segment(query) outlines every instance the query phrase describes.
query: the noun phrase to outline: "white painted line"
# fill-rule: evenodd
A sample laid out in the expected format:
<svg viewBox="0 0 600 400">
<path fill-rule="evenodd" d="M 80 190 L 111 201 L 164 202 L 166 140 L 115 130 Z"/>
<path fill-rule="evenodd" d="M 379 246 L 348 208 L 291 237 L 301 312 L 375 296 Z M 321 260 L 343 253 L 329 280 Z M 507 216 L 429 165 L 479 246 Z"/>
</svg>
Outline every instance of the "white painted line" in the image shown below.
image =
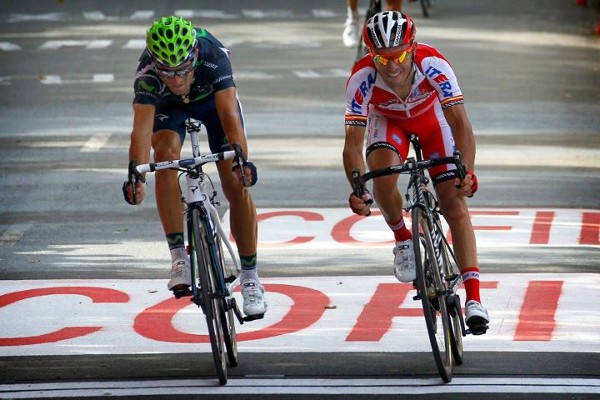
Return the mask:
<svg viewBox="0 0 600 400">
<path fill-rule="evenodd" d="M 13 43 L 9 42 L 0 42 L 0 50 L 3 51 L 10 51 L 21 50 L 21 47 Z"/>
<path fill-rule="evenodd" d="M 94 74 L 92 78 L 92 81 L 98 83 L 102 83 L 113 82 L 114 80 L 114 75 L 112 74 Z"/>
<path fill-rule="evenodd" d="M 108 47 L 114 42 L 111 40 L 92 40 L 86 45 L 86 49 L 103 49 Z"/>
<path fill-rule="evenodd" d="M 103 21 L 105 18 L 104 14 L 100 11 L 90 11 L 88 12 L 83 12 L 83 15 L 85 19 L 93 21 Z"/>
<path fill-rule="evenodd" d="M 332 18 L 337 17 L 337 15 L 335 11 L 328 9 L 313 9 L 312 11 L 312 15 L 317 18 Z"/>
<path fill-rule="evenodd" d="M 138 10 L 133 13 L 130 17 L 131 20 L 147 20 L 151 18 L 152 18 L 155 13 L 153 10 Z"/>
<path fill-rule="evenodd" d="M 226 19 L 233 19 L 239 17 L 234 14 L 229 14 L 222 10 L 200 10 L 184 9 L 180 9 L 175 11 L 174 15 L 176 15 L 187 19 L 198 18 L 203 18 Z"/>
<path fill-rule="evenodd" d="M 105 144 L 107 143 L 111 136 L 111 134 L 107 133 L 99 133 L 89 138 L 88 140 L 80 150 L 81 153 L 92 152 L 97 152 L 104 147 Z"/>
<path fill-rule="evenodd" d="M 5 231 L 0 234 L 0 245 L 12 246 L 16 244 L 23 236 L 31 226 L 31 224 L 15 224 L 17 225 L 12 225 L 8 227 Z"/>
<path fill-rule="evenodd" d="M 132 49 L 141 50 L 145 48 L 146 44 L 144 39 L 131 39 L 121 48 L 126 49 Z"/>
<path fill-rule="evenodd" d="M 10 23 L 26 22 L 31 21 L 60 21 L 65 19 L 65 13 L 59 12 L 54 13 L 38 14 L 17 14 L 19 13 L 10 14 L 7 22 Z"/>
<path fill-rule="evenodd" d="M 296 70 L 292 73 L 298 77 L 303 78 L 320 78 L 321 74 L 313 70 Z"/>
<path fill-rule="evenodd" d="M 40 76 L 40 82 L 43 84 L 49 85 L 54 84 L 62 84 L 62 80 L 60 76 L 58 75 L 44 75 Z"/>
<path fill-rule="evenodd" d="M 91 42 L 86 40 L 50 40 L 43 43 L 39 48 L 39 50 L 56 50 L 62 47 L 82 46 L 86 46 Z"/>
<path fill-rule="evenodd" d="M 259 10 L 254 9 L 250 10 L 242 10 L 242 15 L 248 18 L 258 19 L 273 18 L 293 18 L 295 13 L 291 10 Z"/>
<path fill-rule="evenodd" d="M 215 378 L 168 380 L 73 382 L 11 384 L 0 385 L 0 399 L 5 393 L 12 399 L 46 399 L 68 397 L 92 397 L 109 396 L 188 395 L 211 395 L 260 394 L 261 396 L 275 394 L 352 395 L 387 395 L 458 394 L 487 393 L 558 394 L 600 394 L 600 378 L 534 378 L 455 377 L 449 384 L 442 384 L 439 379 L 358 379 L 354 378 L 342 379 L 263 378 L 255 378 L 230 378 L 226 386 L 215 385 Z"/>
</svg>

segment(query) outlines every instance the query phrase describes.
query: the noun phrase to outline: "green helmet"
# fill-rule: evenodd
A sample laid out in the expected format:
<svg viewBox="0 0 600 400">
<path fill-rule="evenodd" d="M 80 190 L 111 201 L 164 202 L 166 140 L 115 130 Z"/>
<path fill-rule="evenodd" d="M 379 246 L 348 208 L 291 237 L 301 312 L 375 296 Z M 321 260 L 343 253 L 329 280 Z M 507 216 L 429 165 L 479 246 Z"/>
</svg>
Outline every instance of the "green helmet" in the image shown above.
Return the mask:
<svg viewBox="0 0 600 400">
<path fill-rule="evenodd" d="M 179 17 L 169 16 L 171 17 L 164 17 L 154 23 L 147 32 L 147 47 L 149 52 L 157 61 L 166 66 L 171 67 L 176 67 L 189 59 L 193 56 L 196 42 L 196 33 L 194 27 L 191 22 Z"/>
</svg>

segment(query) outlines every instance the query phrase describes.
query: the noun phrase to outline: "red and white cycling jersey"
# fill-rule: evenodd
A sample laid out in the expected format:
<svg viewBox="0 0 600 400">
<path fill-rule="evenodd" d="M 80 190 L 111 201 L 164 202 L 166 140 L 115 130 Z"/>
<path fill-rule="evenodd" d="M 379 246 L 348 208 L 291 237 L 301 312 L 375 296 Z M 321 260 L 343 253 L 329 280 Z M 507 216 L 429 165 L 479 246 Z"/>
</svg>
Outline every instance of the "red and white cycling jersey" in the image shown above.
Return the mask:
<svg viewBox="0 0 600 400">
<path fill-rule="evenodd" d="M 454 148 L 454 141 L 451 130 L 444 116 L 443 110 L 457 104 L 463 104 L 464 100 L 454 72 L 446 58 L 436 49 L 426 44 L 418 43 L 413 62 L 415 74 L 412 86 L 408 96 L 404 99 L 397 96 L 377 72 L 372 56 L 365 56 L 356 64 L 346 86 L 346 98 L 345 125 L 366 127 L 368 122 L 367 152 L 377 144 L 386 143 L 395 148 L 404 160 L 408 154 L 408 134 L 413 133 L 418 134 L 425 158 L 452 155 Z M 432 177 L 454 168 L 451 166 L 440 166 L 430 171 Z"/>
</svg>

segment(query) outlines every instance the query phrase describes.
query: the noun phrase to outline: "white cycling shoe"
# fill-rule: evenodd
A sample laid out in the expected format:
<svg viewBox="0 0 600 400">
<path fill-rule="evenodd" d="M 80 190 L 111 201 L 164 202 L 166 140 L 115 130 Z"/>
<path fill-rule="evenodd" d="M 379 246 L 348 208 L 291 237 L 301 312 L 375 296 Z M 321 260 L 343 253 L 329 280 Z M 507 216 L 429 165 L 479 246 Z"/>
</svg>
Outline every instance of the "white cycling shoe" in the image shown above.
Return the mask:
<svg viewBox="0 0 600 400">
<path fill-rule="evenodd" d="M 267 303 L 264 296 L 264 287 L 256 280 L 252 279 L 248 279 L 243 281 L 241 285 L 242 287 L 241 291 L 243 299 L 243 313 L 247 316 L 257 316 L 265 314 L 267 310 Z"/>
<path fill-rule="evenodd" d="M 397 279 L 401 282 L 406 283 L 414 281 L 416 278 L 416 269 L 415 254 L 413 248 L 413 240 L 411 239 L 401 242 L 397 242 L 393 252 L 395 256 L 394 261 L 394 273 Z"/>
<path fill-rule="evenodd" d="M 486 333 L 487 329 L 488 329 L 487 325 L 490 319 L 488 313 L 487 309 L 479 302 L 474 300 L 469 300 L 465 305 L 465 323 L 469 328 L 471 332 L 475 335 L 480 335 Z"/>
<path fill-rule="evenodd" d="M 183 258 L 178 258 L 173 261 L 171 270 L 170 275 L 170 279 L 168 283 L 168 289 L 172 291 L 176 297 L 183 295 L 190 291 L 191 283 L 191 269 L 190 264 L 188 260 Z"/>
<path fill-rule="evenodd" d="M 343 38 L 343 42 L 346 47 L 354 47 L 358 45 L 360 33 L 358 19 L 348 18 L 344 25 L 344 29 L 342 37 Z"/>
</svg>

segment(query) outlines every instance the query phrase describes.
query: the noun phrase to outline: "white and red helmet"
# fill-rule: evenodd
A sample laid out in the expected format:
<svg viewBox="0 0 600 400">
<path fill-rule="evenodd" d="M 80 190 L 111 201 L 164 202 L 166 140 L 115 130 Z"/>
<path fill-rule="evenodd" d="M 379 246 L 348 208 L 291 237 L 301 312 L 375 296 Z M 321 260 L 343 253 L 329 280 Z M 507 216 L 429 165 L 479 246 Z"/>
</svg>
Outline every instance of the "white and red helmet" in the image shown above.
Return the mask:
<svg viewBox="0 0 600 400">
<path fill-rule="evenodd" d="M 407 15 L 398 11 L 385 11 L 373 15 L 366 23 L 363 29 L 363 38 L 367 47 L 371 50 L 376 50 L 385 49 L 412 43 L 416 34 L 416 28 L 412 19 Z"/>
</svg>

